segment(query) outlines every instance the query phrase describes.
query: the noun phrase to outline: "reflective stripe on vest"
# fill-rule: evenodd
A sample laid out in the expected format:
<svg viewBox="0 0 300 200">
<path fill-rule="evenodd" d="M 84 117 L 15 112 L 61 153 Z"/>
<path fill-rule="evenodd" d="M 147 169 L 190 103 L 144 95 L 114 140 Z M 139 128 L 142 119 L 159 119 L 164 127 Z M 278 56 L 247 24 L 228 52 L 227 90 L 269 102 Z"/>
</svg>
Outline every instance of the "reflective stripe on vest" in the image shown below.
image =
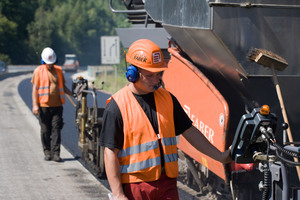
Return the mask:
<svg viewBox="0 0 300 200">
<path fill-rule="evenodd" d="M 49 86 L 45 86 L 47 87 L 39 87 L 38 97 L 39 96 L 49 95 L 49 88 L 50 90 Z"/>
<path fill-rule="evenodd" d="M 173 138 L 162 138 L 162 145 L 163 147 L 176 145 L 177 147 L 177 142 L 176 137 L 171 137 Z M 167 163 L 171 162 L 178 161 L 178 156 L 177 151 L 176 149 L 176 153 L 170 154 L 166 154 L 164 155 L 165 163 Z"/>
<path fill-rule="evenodd" d="M 49 101 L 50 89 L 49 84 L 49 80 L 47 66 L 45 65 L 41 65 L 36 69 L 38 70 L 39 80 L 38 94 L 39 98 L 38 97 L 39 103 L 46 103 Z M 55 70 L 58 77 L 58 83 L 60 98 L 62 104 L 66 103 L 65 102 L 65 97 L 63 80 L 63 76 L 62 72 L 61 67 L 54 65 Z"/>
<path fill-rule="evenodd" d="M 144 152 L 158 148 L 158 141 L 154 141 L 146 143 L 139 145 L 138 145 L 124 149 L 119 152 L 119 158 L 123 158 L 128 156 Z M 151 167 L 153 167 L 162 164 L 160 163 L 160 159 L 158 156 L 157 158 L 144 161 L 137 163 L 131 164 L 134 166 L 126 165 L 121 166 L 121 173 L 128 173 L 130 172 L 137 171 Z M 176 138 L 162 138 L 162 145 L 164 146 L 177 145 L 177 141 Z M 166 163 L 171 162 L 178 161 L 178 155 L 179 154 L 175 153 L 174 154 L 170 154 L 164 155 L 165 164 Z"/>
<path fill-rule="evenodd" d="M 161 162 L 159 146 L 159 140 L 148 118 L 132 93 L 128 85 L 114 95 L 113 96 L 120 110 L 123 121 L 124 140 L 123 149 L 118 153 L 121 171 L 121 179 L 122 183 L 147 182 L 156 180 L 160 177 L 161 171 Z M 154 97 L 156 106 L 158 125 L 159 123 L 159 133 L 161 140 L 165 161 L 165 169 L 167 176 L 174 178 L 178 176 L 178 168 L 177 141 L 175 136 L 175 132 L 173 114 L 173 102 L 170 93 L 160 87 L 159 89 L 154 92 Z"/>
</svg>

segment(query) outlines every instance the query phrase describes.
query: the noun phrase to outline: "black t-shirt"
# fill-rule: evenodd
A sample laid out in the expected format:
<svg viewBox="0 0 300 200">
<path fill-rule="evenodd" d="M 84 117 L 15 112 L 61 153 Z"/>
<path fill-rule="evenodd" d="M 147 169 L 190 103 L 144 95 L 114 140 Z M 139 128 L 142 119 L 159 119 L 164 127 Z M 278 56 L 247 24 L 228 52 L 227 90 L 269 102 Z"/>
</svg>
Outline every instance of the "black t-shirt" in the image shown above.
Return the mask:
<svg viewBox="0 0 300 200">
<path fill-rule="evenodd" d="M 103 123 L 101 132 L 100 137 L 100 145 L 107 147 L 111 149 L 122 149 L 123 145 L 124 137 L 123 126 L 123 122 L 120 110 L 116 102 L 112 99 L 107 106 L 104 112 L 103 117 Z M 158 124 L 155 103 L 154 96 L 153 92 L 145 95 L 138 95 L 133 93 L 135 97 L 146 114 L 150 121 L 153 127 L 155 132 L 158 133 Z M 175 132 L 176 136 L 179 135 L 192 126 L 192 122 L 187 115 L 179 103 L 175 96 L 171 94 L 173 102 L 174 112 L 174 118 Z"/>
</svg>

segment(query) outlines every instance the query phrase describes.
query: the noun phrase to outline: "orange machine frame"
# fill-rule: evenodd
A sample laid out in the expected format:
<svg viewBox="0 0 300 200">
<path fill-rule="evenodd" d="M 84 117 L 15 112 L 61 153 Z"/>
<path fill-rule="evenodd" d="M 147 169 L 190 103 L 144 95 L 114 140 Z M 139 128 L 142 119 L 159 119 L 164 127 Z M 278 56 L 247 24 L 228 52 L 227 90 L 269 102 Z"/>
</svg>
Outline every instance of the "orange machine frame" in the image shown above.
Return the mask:
<svg viewBox="0 0 300 200">
<path fill-rule="evenodd" d="M 226 133 L 228 128 L 227 125 L 229 114 L 228 104 L 223 97 L 210 81 L 203 75 L 199 69 L 190 62 L 181 56 L 175 48 L 168 48 L 169 52 L 171 53 L 171 57 L 168 63 L 168 68 L 164 73 L 163 79 L 165 88 L 175 95 L 190 118 L 193 122 L 193 125 L 199 129 L 213 145 L 221 151 L 224 151 L 226 147 Z M 223 164 L 201 153 L 194 148 L 181 136 L 177 147 L 194 159 L 206 167 L 224 180 L 226 180 L 225 168 Z"/>
</svg>

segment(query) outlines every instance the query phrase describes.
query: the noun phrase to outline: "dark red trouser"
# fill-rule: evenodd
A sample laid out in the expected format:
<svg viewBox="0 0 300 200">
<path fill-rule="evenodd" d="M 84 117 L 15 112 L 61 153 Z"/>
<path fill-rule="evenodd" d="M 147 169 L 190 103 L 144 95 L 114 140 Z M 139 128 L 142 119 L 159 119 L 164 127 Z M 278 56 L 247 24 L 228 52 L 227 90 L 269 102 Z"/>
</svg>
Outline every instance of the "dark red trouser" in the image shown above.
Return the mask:
<svg viewBox="0 0 300 200">
<path fill-rule="evenodd" d="M 165 175 L 167 174 L 162 174 L 160 178 L 157 181 L 149 182 L 133 183 L 123 184 L 125 194 L 128 198 L 130 200 L 179 200 L 177 185 L 177 179 L 175 178 L 170 178 Z"/>
</svg>

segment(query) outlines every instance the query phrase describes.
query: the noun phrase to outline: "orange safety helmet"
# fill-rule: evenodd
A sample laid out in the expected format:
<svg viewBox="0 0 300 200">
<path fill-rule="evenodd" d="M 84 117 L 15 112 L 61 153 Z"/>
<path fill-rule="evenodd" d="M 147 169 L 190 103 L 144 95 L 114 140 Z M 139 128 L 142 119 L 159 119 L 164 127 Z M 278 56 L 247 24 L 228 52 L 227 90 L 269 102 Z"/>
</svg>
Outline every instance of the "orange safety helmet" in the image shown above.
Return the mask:
<svg viewBox="0 0 300 200">
<path fill-rule="evenodd" d="M 140 39 L 131 44 L 126 55 L 126 61 L 131 64 L 138 67 L 146 70 L 152 72 L 158 72 L 163 71 L 167 69 L 167 66 L 165 65 L 163 55 L 161 49 L 156 44 L 151 41 L 147 39 Z"/>
</svg>

